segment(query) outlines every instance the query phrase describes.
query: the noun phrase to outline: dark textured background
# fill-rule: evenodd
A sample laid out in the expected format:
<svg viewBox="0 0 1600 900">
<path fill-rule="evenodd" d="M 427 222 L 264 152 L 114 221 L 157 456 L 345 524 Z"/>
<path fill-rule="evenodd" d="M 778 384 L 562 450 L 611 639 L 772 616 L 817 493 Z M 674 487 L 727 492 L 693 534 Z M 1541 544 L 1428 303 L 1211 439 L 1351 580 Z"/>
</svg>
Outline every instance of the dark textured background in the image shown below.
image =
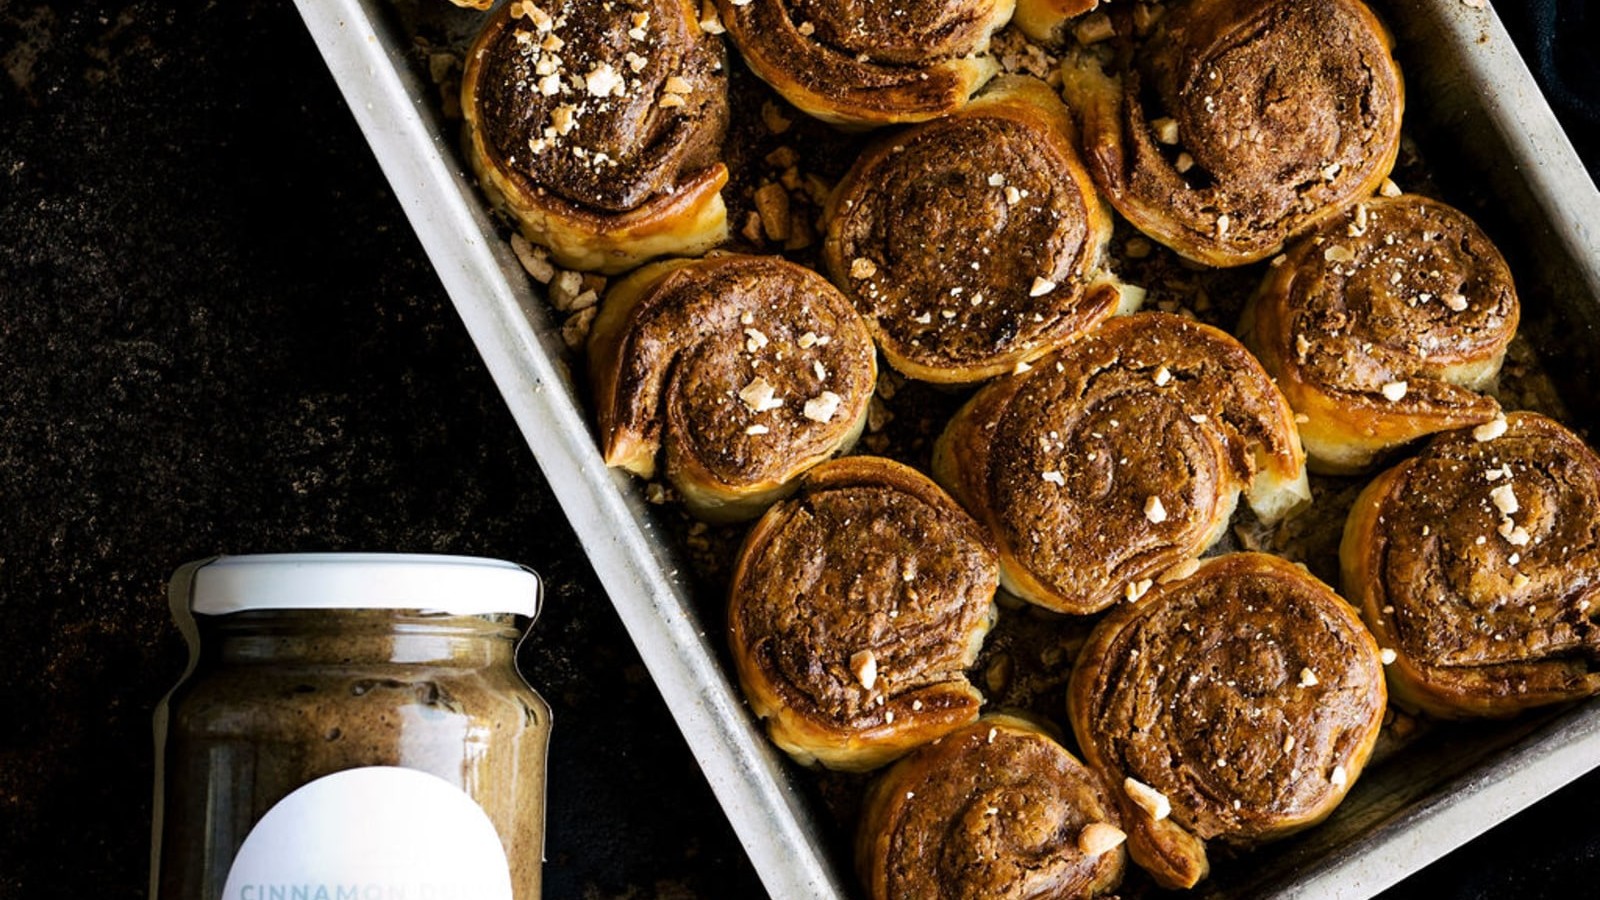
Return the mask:
<svg viewBox="0 0 1600 900">
<path fill-rule="evenodd" d="M 596 581 L 290 3 L 253 0 L 184 4 L 0 0 L 0 527 L 0 681 L 11 700 L 0 733 L 0 897 L 138 897 L 145 888 L 151 764 L 149 710 L 180 672 L 181 647 L 164 611 L 163 582 L 181 561 L 218 552 L 379 549 L 492 555 L 534 564 L 551 590 L 526 658 L 530 678 L 556 707 L 546 894 L 552 898 L 755 897 L 761 888 Z M 1398 886 L 1385 897 L 1590 896 L 1600 845 L 1591 810 L 1600 802 L 1600 774 L 1589 775 Z M 1544 27 L 1576 47 L 1543 58 L 1580 147 L 1595 153 L 1593 20 L 1579 3 L 1505 4 L 1520 38 Z"/>
</svg>

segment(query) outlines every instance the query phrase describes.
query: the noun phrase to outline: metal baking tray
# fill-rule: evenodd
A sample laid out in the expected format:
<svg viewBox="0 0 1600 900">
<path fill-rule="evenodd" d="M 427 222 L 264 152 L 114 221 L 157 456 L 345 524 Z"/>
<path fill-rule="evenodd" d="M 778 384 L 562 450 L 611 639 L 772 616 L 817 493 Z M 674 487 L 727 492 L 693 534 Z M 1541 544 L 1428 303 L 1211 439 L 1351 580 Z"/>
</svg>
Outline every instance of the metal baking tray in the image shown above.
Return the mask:
<svg viewBox="0 0 1600 900">
<path fill-rule="evenodd" d="M 720 662 L 721 621 L 702 621 L 687 573 L 635 482 L 603 466 L 556 321 L 502 238 L 457 150 L 458 125 L 444 119 L 437 92 L 407 30 L 415 15 L 446 0 L 296 0 L 296 5 L 513 415 L 768 892 L 777 898 L 848 898 L 857 894 L 851 869 L 802 772 L 773 750 Z M 1545 357 L 1560 360 L 1573 425 L 1600 435 L 1600 405 L 1591 386 L 1600 383 L 1600 198 L 1495 13 L 1457 0 L 1374 0 L 1373 5 L 1397 33 L 1397 54 L 1407 81 L 1407 130 L 1428 148 L 1453 201 L 1479 219 L 1510 259 L 1524 303 L 1524 332 Z M 1323 825 L 1235 861 L 1223 859 L 1193 896 L 1353 898 L 1372 896 L 1600 763 L 1600 700 L 1502 723 L 1442 726 L 1368 769 L 1338 812 Z"/>
</svg>

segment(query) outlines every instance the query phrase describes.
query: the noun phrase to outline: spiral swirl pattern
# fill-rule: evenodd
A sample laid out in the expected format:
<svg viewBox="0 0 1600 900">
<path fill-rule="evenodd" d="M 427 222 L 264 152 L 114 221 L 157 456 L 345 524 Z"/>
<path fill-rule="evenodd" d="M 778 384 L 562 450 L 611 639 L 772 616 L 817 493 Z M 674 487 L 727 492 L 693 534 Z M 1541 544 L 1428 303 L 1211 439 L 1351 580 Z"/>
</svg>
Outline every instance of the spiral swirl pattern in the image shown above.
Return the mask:
<svg viewBox="0 0 1600 900">
<path fill-rule="evenodd" d="M 991 35 L 1010 21 L 1015 0 L 916 0 L 883 4 L 858 0 L 716 0 L 723 25 L 752 70 L 799 109 L 832 124 L 862 127 L 927 120 L 959 109 L 1000 67 L 987 53 Z"/>
<path fill-rule="evenodd" d="M 1108 75 L 1090 55 L 1077 56 L 1063 65 L 1064 89 L 1081 122 L 1086 164 L 1112 204 L 1139 229 L 1186 257 L 1215 266 L 1241 265 L 1271 256 L 1290 237 L 1318 224 L 1359 198 L 1371 195 L 1392 169 L 1398 150 L 1404 91 L 1387 32 L 1361 0 L 1241 2 L 1237 0 L 1197 0 L 1171 8 L 1146 44 L 1118 58 L 1132 61 Z"/>
<path fill-rule="evenodd" d="M 570 0 L 513 0 L 492 14 L 467 55 L 461 99 L 471 162 L 491 199 L 517 219 L 526 238 L 550 248 L 558 262 L 570 268 L 620 272 L 656 255 L 702 253 L 727 237 L 726 213 L 720 192 L 729 175 L 720 158 L 729 115 L 724 51 L 720 43 L 702 32 L 692 8 L 679 0 L 618 0 L 606 5 Z"/>
<path fill-rule="evenodd" d="M 1004 587 L 1027 600 L 1065 613 L 1090 614 L 1138 593 L 1168 570 L 1199 556 L 1224 530 L 1242 489 L 1248 489 L 1252 507 L 1267 520 L 1279 518 L 1309 497 L 1299 443 L 1286 402 L 1245 348 L 1222 331 L 1171 314 L 1144 313 L 1112 319 L 1023 374 L 1002 378 L 981 390 L 946 428 L 935 449 L 935 474 L 991 529 L 1001 549 Z"/>
<path fill-rule="evenodd" d="M 1397 700 L 1443 717 L 1502 715 L 1600 692 L 1600 489 L 1600 457 L 1559 423 L 1534 413 L 1512 413 L 1499 423 L 1439 435 L 1422 452 L 1378 476 L 1362 493 L 1347 523 L 1340 557 L 1344 587 L 1379 640 L 1398 656 L 1387 672 Z"/>
<path fill-rule="evenodd" d="M 1109 783 L 1119 786 L 1132 857 L 1166 887 L 1191 887 L 1208 872 L 1205 842 L 1217 839 L 1244 847 L 1314 824 L 1331 812 L 1360 773 L 1378 736 L 1386 700 L 1380 651 L 1352 608 L 1303 568 L 1266 554 L 1240 553 L 1209 559 L 1189 578 L 1158 586 L 1143 601 L 1117 608 L 1096 627 L 1075 665 L 1069 688 L 1069 716 L 1086 760 Z"/>
<path fill-rule="evenodd" d="M 1240 334 L 1278 381 L 1291 405 L 1304 416 L 1300 429 L 1313 470 L 1342 473 L 1366 468 L 1383 452 L 1425 435 L 1491 420 L 1500 410 L 1494 398 L 1477 392 L 1492 384 L 1519 323 L 1519 304 L 1506 263 L 1491 242 L 1469 218 L 1447 205 L 1415 195 L 1367 200 L 1335 218 L 1291 248 L 1282 262 L 1273 267 L 1247 310 Z"/>
<path fill-rule="evenodd" d="M 757 715 L 767 720 L 773 741 L 802 762 L 852 770 L 871 769 L 976 718 L 982 698 L 964 677 L 994 619 L 993 597 L 998 577 L 994 551 L 980 527 L 929 479 L 909 467 L 881 458 L 848 457 L 818 466 L 802 478 L 797 495 L 776 505 L 753 527 L 740 552 L 730 594 L 730 645 L 745 693 Z"/>
<path fill-rule="evenodd" d="M 1109 829 L 1113 841 L 1120 833 L 1118 812 L 1098 777 L 1039 727 L 1013 716 L 989 715 L 896 763 L 870 790 L 857 839 L 857 864 L 872 900 L 913 897 L 982 898 L 1016 898 L 1022 900 L 1075 900 L 1110 893 L 1121 880 L 1127 854 L 1119 842 L 1106 849 L 1081 840 L 1086 830 Z"/>
<path fill-rule="evenodd" d="M 831 277 L 865 314 L 890 364 L 909 376 L 929 381 L 972 382 L 999 375 L 1076 337 L 1119 309 L 1120 294 L 1101 266 L 1112 223 L 1072 145 L 1070 115 L 1051 90 L 1037 79 L 1004 75 L 962 111 L 879 142 L 860 157 L 829 202 L 825 259 Z"/>
<path fill-rule="evenodd" d="M 605 462 L 651 478 L 659 451 L 664 455 L 666 475 L 698 516 L 720 521 L 750 518 L 791 487 L 792 478 L 849 446 L 861 432 L 876 377 L 875 353 L 866 326 L 847 300 L 820 275 L 777 258 L 726 255 L 697 260 L 676 260 L 648 265 L 614 285 L 605 298 L 590 337 L 589 361 Z"/>
</svg>

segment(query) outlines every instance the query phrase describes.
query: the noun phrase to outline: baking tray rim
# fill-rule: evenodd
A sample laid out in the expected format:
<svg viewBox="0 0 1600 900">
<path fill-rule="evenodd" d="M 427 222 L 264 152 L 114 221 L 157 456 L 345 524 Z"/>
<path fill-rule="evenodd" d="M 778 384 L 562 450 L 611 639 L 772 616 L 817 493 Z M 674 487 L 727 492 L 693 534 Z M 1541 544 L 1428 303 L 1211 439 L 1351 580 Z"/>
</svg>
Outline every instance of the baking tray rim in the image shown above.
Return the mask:
<svg viewBox="0 0 1600 900">
<path fill-rule="evenodd" d="M 567 387 L 571 381 L 555 328 L 451 148 L 452 137 L 427 107 L 430 89 L 406 61 L 410 48 L 396 36 L 384 0 L 295 0 L 297 8 L 499 390 L 763 884 L 773 897 L 847 899 L 855 894 L 845 866 L 836 865 L 791 771 L 750 716 L 698 617 L 688 580 L 651 534 L 654 527 L 625 474 L 606 469 L 593 440 L 585 408 Z M 1394 816 L 1333 855 L 1313 862 L 1273 896 L 1304 898 L 1353 898 L 1375 894 L 1600 763 L 1600 701 L 1578 707 L 1499 753 L 1494 761 L 1455 778 L 1436 797 Z M 1600 198 L 1493 9 L 1471 10 L 1456 0 L 1396 0 L 1389 7 L 1430 7 L 1450 38 L 1482 47 L 1464 56 L 1464 74 L 1484 88 L 1484 110 L 1514 152 L 1537 202 L 1568 257 L 1580 265 L 1589 297 L 1600 298 L 1600 242 L 1584 223 L 1600 221 Z"/>
</svg>

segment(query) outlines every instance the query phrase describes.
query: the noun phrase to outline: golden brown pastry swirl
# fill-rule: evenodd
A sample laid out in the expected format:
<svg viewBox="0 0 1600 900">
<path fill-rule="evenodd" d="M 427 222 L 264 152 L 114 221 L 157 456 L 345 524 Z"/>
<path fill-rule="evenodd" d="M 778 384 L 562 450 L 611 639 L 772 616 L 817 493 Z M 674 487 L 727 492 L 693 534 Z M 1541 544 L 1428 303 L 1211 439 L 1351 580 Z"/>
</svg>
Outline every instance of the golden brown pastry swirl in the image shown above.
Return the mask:
<svg viewBox="0 0 1600 900">
<path fill-rule="evenodd" d="M 1175 315 L 1142 313 L 1114 318 L 1022 374 L 1002 378 L 980 390 L 947 427 L 935 447 L 934 473 L 993 532 L 1001 550 L 1003 586 L 1028 601 L 1063 612 L 1087 615 L 1143 590 L 1169 569 L 1198 557 L 1225 529 L 1242 488 L 1259 516 L 1274 522 L 1309 498 L 1300 447 L 1287 404 L 1246 348 L 1222 331 Z"/>
<path fill-rule="evenodd" d="M 466 59 L 461 96 L 471 161 L 490 199 L 513 215 L 527 239 L 549 247 L 561 266 L 617 273 L 657 255 L 702 253 L 726 238 L 726 213 L 720 192 L 729 175 L 719 158 L 729 116 L 724 52 L 720 42 L 702 33 L 694 8 L 683 0 L 619 0 L 605 5 L 579 0 L 513 0 L 491 15 Z"/>
<path fill-rule="evenodd" d="M 993 548 L 979 526 L 927 477 L 904 465 L 877 457 L 847 457 L 821 465 L 803 476 L 796 496 L 774 505 L 751 530 L 740 552 L 730 591 L 730 645 L 742 687 L 755 713 L 767 721 L 772 741 L 800 761 L 846 770 L 869 770 L 977 718 L 982 698 L 964 677 L 993 621 L 998 568 Z"/>
<path fill-rule="evenodd" d="M 1117 807 L 1099 778 L 1039 727 L 1012 715 L 988 715 L 901 760 L 870 788 L 857 839 L 857 864 L 871 900 L 939 897 L 954 900 L 1083 900 L 1112 892 L 1121 881 L 1126 855 Z"/>
<path fill-rule="evenodd" d="M 1397 154 L 1404 91 L 1387 32 L 1361 0 L 1196 0 L 1171 8 L 1145 45 L 1123 49 L 1109 76 L 1085 53 L 1063 64 L 1064 88 L 1081 126 L 1086 165 L 1114 207 L 1142 231 L 1186 257 L 1220 267 L 1250 263 L 1275 253 L 1283 242 L 1374 191 L 1391 170 Z"/>
<path fill-rule="evenodd" d="M 1015 0 L 903 0 L 891 4 L 855 0 L 716 0 L 723 25 L 750 68 L 800 110 L 830 123 L 848 126 L 870 126 L 927 120 L 959 109 L 1000 67 L 987 53 L 992 33 L 1004 26 L 1012 15 Z"/>
<path fill-rule="evenodd" d="M 1439 435 L 1419 453 L 1380 475 L 1363 491 L 1347 521 L 1340 557 L 1344 587 L 1382 645 L 1397 654 L 1387 673 L 1396 701 L 1445 717 L 1514 714 L 1522 709 L 1600 694 L 1600 457 L 1559 423 L 1534 413 L 1513 413 L 1490 424 Z"/>
<path fill-rule="evenodd" d="M 1117 790 L 1133 859 L 1166 888 L 1191 887 L 1208 873 L 1206 842 L 1215 840 L 1246 847 L 1314 824 L 1332 811 L 1361 772 L 1378 736 L 1386 701 L 1380 651 L 1352 608 L 1302 567 L 1266 554 L 1240 553 L 1209 559 L 1190 577 L 1158 586 L 1139 602 L 1118 607 L 1096 626 L 1075 664 L 1069 688 L 1069 715 L 1086 762 Z"/>
<path fill-rule="evenodd" d="M 662 451 L 666 475 L 698 516 L 719 522 L 753 517 L 789 488 L 793 477 L 851 445 L 860 434 L 876 378 L 875 354 L 865 324 L 846 299 L 818 274 L 778 258 L 724 255 L 698 260 L 674 260 L 650 264 L 611 286 L 589 336 L 589 360 L 605 462 L 651 478 Z"/>
<path fill-rule="evenodd" d="M 1119 308 L 1120 294 L 1101 266 L 1112 223 L 1073 147 L 1070 115 L 1051 89 L 1038 80 L 1021 76 L 1002 76 L 960 112 L 879 141 L 858 159 L 828 203 L 825 259 L 830 275 L 867 318 L 890 365 L 913 378 L 943 382 L 973 382 L 998 375 L 1083 333 Z"/>
<path fill-rule="evenodd" d="M 1491 420 L 1500 410 L 1494 398 L 1478 393 L 1493 383 L 1519 323 L 1519 304 L 1506 263 L 1485 234 L 1465 215 L 1444 204 L 1415 195 L 1363 201 L 1295 244 L 1271 270 L 1246 312 L 1240 335 L 1256 353 L 1302 418 L 1300 430 L 1313 470 L 1343 474 L 1367 467 L 1383 452 L 1425 435 Z"/>
</svg>

